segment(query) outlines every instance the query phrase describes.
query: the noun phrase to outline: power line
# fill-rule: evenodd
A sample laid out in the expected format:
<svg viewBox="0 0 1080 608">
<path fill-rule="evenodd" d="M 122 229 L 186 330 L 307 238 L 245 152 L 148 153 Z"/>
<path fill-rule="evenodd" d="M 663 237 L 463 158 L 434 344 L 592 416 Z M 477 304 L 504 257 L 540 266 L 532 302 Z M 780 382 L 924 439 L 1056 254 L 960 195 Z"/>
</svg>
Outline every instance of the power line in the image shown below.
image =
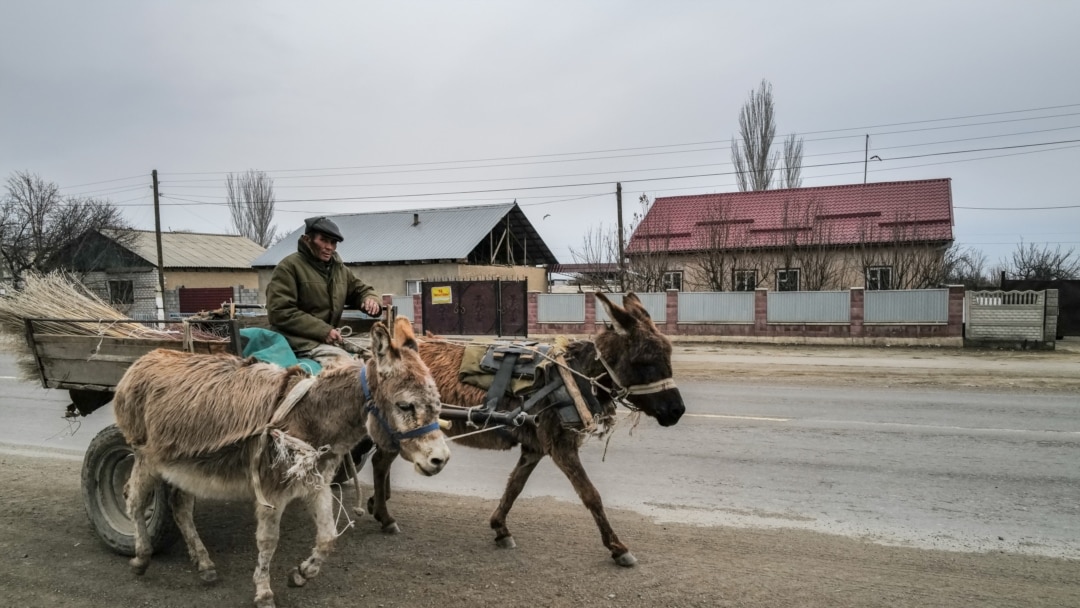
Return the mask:
<svg viewBox="0 0 1080 608">
<path fill-rule="evenodd" d="M 381 169 L 399 167 L 412 167 L 512 160 L 551 158 L 563 156 L 578 156 L 607 153 L 708 145 L 727 143 L 727 140 L 707 140 L 705 141 L 605 149 L 588 151 L 555 153 L 422 162 L 369 165 L 311 168 L 294 168 L 267 170 L 266 173 L 282 173 L 316 171 L 340 171 L 362 169 Z M 832 133 L 947 121 L 1041 111 L 1066 108 L 1080 107 L 1080 103 L 1029 109 L 903 122 L 805 132 L 801 135 Z M 1045 116 L 1039 116 L 998 121 L 991 121 L 880 133 L 875 135 L 894 134 L 951 128 L 957 128 L 1033 120 L 1041 120 L 1080 115 L 1080 112 Z M 172 172 L 171 175 L 222 175 L 238 171 L 204 171 L 202 172 Z M 863 134 L 841 136 L 833 138 L 817 138 L 809 141 L 824 141 L 834 139 L 863 137 Z M 575 161 L 595 159 L 568 159 Z M 731 149 L 728 146 L 715 149 Z"/>
</svg>

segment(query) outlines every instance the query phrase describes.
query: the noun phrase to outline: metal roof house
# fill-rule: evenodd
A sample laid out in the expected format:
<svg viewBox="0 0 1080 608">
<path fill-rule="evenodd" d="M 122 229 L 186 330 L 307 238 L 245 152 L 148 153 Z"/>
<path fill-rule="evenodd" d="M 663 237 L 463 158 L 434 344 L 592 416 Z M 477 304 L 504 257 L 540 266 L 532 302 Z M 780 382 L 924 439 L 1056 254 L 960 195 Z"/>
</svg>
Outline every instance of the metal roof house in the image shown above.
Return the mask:
<svg viewBox="0 0 1080 608">
<path fill-rule="evenodd" d="M 625 253 L 632 260 L 653 260 L 652 267 L 665 266 L 669 284 L 702 291 L 743 290 L 765 287 L 780 290 L 844 289 L 864 285 L 869 289 L 914 288 L 933 283 L 935 270 L 940 268 L 943 252 L 952 243 L 954 221 L 950 178 L 669 197 L 657 197 L 630 239 Z"/>
<path fill-rule="evenodd" d="M 547 266 L 558 263 L 553 254 L 516 202 L 502 204 L 348 214 L 328 216 L 336 223 L 344 238 L 337 250 L 339 257 L 364 281 L 383 294 L 408 295 L 418 292 L 420 282 L 430 280 L 502 278 L 527 281 L 529 290 L 545 291 Z M 258 257 L 250 265 L 259 271 L 261 289 L 264 293 L 274 266 L 286 256 L 295 252 L 304 229 L 302 225 Z"/>
<path fill-rule="evenodd" d="M 82 235 L 56 254 L 50 262 L 51 266 L 67 269 L 81 276 L 84 284 L 102 298 L 134 318 L 153 319 L 215 307 L 228 300 L 240 303 L 257 303 L 258 274 L 251 266 L 251 261 L 264 252 L 264 248 L 247 238 L 233 235 L 169 232 L 161 233 L 162 259 L 165 293 L 161 293 L 158 278 L 156 232 L 132 230 L 92 230 Z"/>
</svg>

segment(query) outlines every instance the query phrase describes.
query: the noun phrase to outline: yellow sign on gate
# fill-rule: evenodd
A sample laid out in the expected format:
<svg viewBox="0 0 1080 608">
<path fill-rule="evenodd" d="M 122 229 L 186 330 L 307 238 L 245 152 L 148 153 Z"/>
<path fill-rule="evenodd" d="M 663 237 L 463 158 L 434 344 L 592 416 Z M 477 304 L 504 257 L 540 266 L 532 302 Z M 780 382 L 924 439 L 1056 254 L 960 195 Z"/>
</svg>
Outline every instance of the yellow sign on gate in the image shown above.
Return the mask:
<svg viewBox="0 0 1080 608">
<path fill-rule="evenodd" d="M 452 294 L 450 286 L 431 287 L 431 300 L 432 304 L 452 304 Z"/>
</svg>

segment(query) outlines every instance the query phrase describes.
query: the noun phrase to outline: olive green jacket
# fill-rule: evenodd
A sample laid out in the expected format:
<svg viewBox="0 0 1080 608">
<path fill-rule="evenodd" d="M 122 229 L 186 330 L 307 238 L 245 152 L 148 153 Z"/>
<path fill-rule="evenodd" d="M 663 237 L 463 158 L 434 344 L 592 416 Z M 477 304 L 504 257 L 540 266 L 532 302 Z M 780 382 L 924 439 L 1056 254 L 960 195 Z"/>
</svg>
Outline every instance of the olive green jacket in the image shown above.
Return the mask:
<svg viewBox="0 0 1080 608">
<path fill-rule="evenodd" d="M 324 263 L 315 256 L 302 239 L 298 241 L 297 252 L 285 257 L 275 268 L 266 292 L 266 303 L 271 329 L 284 335 L 294 351 L 306 351 L 325 343 L 325 338 L 332 328 L 339 327 L 345 305 L 358 309 L 366 297 L 378 298 L 375 290 L 358 279 L 342 262 L 336 252 L 331 261 Z"/>
</svg>

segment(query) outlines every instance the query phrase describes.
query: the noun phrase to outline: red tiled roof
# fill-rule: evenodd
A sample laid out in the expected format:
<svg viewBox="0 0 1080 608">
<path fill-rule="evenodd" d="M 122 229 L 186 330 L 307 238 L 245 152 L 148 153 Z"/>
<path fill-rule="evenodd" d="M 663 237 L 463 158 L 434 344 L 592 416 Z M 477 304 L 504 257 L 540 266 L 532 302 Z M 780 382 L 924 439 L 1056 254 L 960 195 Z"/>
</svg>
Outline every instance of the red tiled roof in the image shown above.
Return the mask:
<svg viewBox="0 0 1080 608">
<path fill-rule="evenodd" d="M 746 192 L 708 194 L 657 198 L 631 237 L 627 247 L 628 254 L 650 251 L 689 252 L 716 248 L 733 249 L 799 245 L 951 241 L 953 221 L 950 179 L 939 179 Z"/>
</svg>

